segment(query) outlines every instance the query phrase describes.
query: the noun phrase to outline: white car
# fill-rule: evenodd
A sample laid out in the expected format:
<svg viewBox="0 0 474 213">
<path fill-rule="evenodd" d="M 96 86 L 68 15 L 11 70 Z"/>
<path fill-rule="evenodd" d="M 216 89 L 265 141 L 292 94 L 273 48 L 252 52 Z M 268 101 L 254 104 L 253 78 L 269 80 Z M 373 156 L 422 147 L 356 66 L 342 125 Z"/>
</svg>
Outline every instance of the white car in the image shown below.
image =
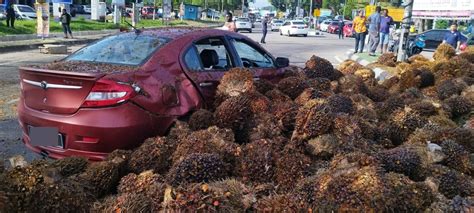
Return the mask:
<svg viewBox="0 0 474 213">
<path fill-rule="evenodd" d="M 83 5 L 84 11 L 86 14 L 91 14 L 91 6 L 89 5 Z"/>
<path fill-rule="evenodd" d="M 12 5 L 16 15 L 19 19 L 27 20 L 36 19 L 37 17 L 35 9 L 27 5 L 16 4 Z"/>
<path fill-rule="evenodd" d="M 298 35 L 303 35 L 305 38 L 308 34 L 309 29 L 308 26 L 302 21 L 298 20 L 295 20 L 291 21 L 286 21 L 280 28 L 280 35 L 285 35 L 289 36 Z"/>
<path fill-rule="evenodd" d="M 279 31 L 280 27 L 282 26 L 284 22 L 281 20 L 277 20 L 275 19 L 271 21 L 270 26 L 271 31 Z"/>
<path fill-rule="evenodd" d="M 330 19 L 328 19 L 324 21 L 320 24 L 320 30 L 323 31 L 327 32 L 329 25 L 334 21 Z"/>
<path fill-rule="evenodd" d="M 249 18 L 238 18 L 235 20 L 236 32 L 243 31 L 249 31 L 247 32 L 252 33 L 252 24 Z"/>
</svg>

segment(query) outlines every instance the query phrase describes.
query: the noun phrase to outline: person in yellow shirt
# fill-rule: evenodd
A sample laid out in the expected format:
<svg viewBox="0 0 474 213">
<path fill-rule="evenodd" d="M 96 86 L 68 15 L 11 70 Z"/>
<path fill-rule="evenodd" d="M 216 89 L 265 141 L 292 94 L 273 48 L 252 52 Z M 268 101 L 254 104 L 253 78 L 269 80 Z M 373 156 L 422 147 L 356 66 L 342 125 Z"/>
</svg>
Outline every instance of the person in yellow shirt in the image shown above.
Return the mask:
<svg viewBox="0 0 474 213">
<path fill-rule="evenodd" d="M 355 32 L 355 49 L 354 53 L 358 53 L 358 52 L 362 53 L 364 48 L 366 32 L 367 30 L 366 24 L 367 20 L 365 16 L 364 15 L 363 10 L 359 10 L 358 13 L 358 15 L 354 18 L 353 22 L 352 27 Z M 360 46 L 360 50 L 359 48 Z"/>
</svg>

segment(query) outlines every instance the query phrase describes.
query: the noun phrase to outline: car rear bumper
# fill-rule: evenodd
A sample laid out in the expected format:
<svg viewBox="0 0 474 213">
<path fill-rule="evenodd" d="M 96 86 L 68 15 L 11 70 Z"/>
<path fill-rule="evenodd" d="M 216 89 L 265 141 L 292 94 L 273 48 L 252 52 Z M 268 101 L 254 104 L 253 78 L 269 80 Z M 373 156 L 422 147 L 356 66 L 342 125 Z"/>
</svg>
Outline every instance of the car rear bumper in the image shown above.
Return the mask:
<svg viewBox="0 0 474 213">
<path fill-rule="evenodd" d="M 43 154 L 55 159 L 71 156 L 82 156 L 92 160 L 102 160 L 111 152 L 116 149 L 130 149 L 136 147 L 147 138 L 157 134 L 164 134 L 173 121 L 173 118 L 167 117 L 158 118 L 135 105 L 131 103 L 126 103 L 118 106 L 105 108 L 89 108 L 81 109 L 71 115 L 61 115 L 46 113 L 32 109 L 25 105 L 22 98 L 18 107 L 19 121 L 22 132 L 23 141 L 28 148 L 35 152 Z M 30 126 L 37 127 L 56 127 L 63 136 L 64 140 L 64 147 L 42 146 L 32 146 L 28 130 Z"/>
<path fill-rule="evenodd" d="M 308 34 L 308 29 L 306 28 L 304 29 L 290 29 L 290 34 L 293 35 L 303 35 Z"/>
</svg>

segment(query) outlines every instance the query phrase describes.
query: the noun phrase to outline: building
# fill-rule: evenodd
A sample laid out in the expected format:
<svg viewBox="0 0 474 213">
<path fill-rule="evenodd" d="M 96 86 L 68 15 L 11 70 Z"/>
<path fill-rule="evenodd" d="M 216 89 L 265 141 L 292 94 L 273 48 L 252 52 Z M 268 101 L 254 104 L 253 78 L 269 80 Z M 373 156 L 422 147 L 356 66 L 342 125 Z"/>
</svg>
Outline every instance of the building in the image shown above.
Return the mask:
<svg viewBox="0 0 474 213">
<path fill-rule="evenodd" d="M 419 29 L 424 31 L 424 30 L 432 28 L 436 20 L 449 20 L 464 21 L 471 22 L 474 18 L 474 0 L 415 0 L 413 7 L 413 20 L 419 25 Z"/>
</svg>

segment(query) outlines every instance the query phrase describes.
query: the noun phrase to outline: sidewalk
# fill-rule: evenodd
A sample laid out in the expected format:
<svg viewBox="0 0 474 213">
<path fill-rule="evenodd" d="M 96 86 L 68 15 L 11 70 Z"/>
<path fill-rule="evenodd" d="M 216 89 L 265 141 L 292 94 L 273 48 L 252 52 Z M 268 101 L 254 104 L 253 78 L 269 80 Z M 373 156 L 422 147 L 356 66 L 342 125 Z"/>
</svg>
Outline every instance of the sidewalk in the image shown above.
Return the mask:
<svg viewBox="0 0 474 213">
<path fill-rule="evenodd" d="M 381 54 L 376 52 L 376 56 L 370 56 L 367 52 L 359 53 L 354 54 L 353 52 L 354 50 L 353 49 L 346 52 L 346 53 L 348 57 L 347 58 L 355 61 L 359 63 L 364 66 L 368 66 L 368 65 L 376 62 Z M 378 81 L 382 81 L 389 78 L 393 76 L 393 73 L 387 70 L 380 67 L 376 67 L 372 69 L 375 73 L 375 77 Z"/>
<path fill-rule="evenodd" d="M 35 38 L 37 39 L 26 40 L 10 41 L 6 41 L 0 42 L 0 53 L 4 53 L 11 52 L 27 50 L 32 49 L 37 49 L 45 44 L 56 44 L 73 45 L 86 44 L 100 39 L 104 37 L 118 32 L 118 31 L 113 32 L 91 35 L 77 36 L 72 39 L 67 39 L 60 37 L 41 39 Z"/>
</svg>

